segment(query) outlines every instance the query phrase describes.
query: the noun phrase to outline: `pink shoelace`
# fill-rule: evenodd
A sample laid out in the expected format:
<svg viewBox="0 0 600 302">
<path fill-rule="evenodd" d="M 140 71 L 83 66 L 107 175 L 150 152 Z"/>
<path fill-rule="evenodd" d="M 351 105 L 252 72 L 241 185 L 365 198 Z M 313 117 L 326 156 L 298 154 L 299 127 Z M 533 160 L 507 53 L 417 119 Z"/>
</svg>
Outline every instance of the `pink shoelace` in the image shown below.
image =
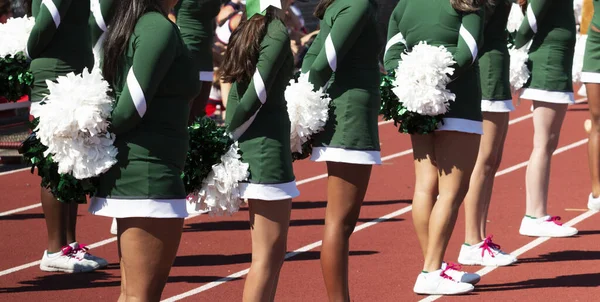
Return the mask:
<svg viewBox="0 0 600 302">
<path fill-rule="evenodd" d="M 440 276 L 444 277 L 443 278 L 455 281 L 453 278 L 446 274 L 446 271 L 450 270 L 454 270 L 459 271 L 463 267 L 460 265 L 455 263 L 447 262 L 446 264 L 446 268 L 441 272 Z"/>
<path fill-rule="evenodd" d="M 492 235 L 489 235 L 484 241 L 481 247 L 482 251 L 481 255 L 482 255 L 483 258 L 485 252 L 487 251 L 492 257 L 495 257 L 494 252 L 494 250 L 500 250 L 501 246 L 492 242 Z"/>
<path fill-rule="evenodd" d="M 74 248 L 70 245 L 63 247 L 61 251 L 63 255 L 71 257 L 79 260 L 83 260 L 83 257 L 76 257 L 76 254 L 82 251 L 86 254 L 87 254 L 89 249 L 86 245 L 82 244 L 80 244 L 78 248 Z"/>
<path fill-rule="evenodd" d="M 553 216 L 549 218 L 545 221 L 550 222 L 554 222 L 556 225 L 561 226 L 562 226 L 562 223 L 561 223 L 557 221 L 561 220 L 561 218 L 560 216 Z"/>
</svg>

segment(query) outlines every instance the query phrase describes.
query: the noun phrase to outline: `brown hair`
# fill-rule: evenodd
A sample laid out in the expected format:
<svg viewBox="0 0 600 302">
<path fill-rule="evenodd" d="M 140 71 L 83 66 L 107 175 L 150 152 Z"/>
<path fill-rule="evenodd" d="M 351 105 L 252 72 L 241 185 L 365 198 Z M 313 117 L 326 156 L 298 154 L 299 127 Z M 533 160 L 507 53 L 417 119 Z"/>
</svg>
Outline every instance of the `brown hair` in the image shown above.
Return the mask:
<svg viewBox="0 0 600 302">
<path fill-rule="evenodd" d="M 242 16 L 242 21 L 232 34 L 223 58 L 222 65 L 219 69 L 220 77 L 225 83 L 240 82 L 249 82 L 255 71 L 256 65 L 261 48 L 261 43 L 267 31 L 267 25 L 273 20 L 277 18 L 276 9 L 271 6 L 266 12 L 265 16 L 256 14 L 246 21 L 246 12 Z"/>
<path fill-rule="evenodd" d="M 477 11 L 482 8 L 486 4 L 487 0 L 450 0 L 450 3 L 452 6 L 456 11 L 465 12 L 472 12 Z"/>
<path fill-rule="evenodd" d="M 320 0 L 316 7 L 315 6 L 314 16 L 318 18 L 319 19 L 323 19 L 323 17 L 327 8 L 336 0 Z"/>
</svg>

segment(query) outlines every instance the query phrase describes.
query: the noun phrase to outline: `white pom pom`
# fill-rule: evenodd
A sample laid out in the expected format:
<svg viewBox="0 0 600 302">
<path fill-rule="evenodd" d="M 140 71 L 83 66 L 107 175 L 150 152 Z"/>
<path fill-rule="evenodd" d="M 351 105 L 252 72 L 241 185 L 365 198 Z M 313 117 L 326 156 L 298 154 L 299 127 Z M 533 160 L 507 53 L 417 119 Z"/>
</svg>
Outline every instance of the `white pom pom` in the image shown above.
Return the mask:
<svg viewBox="0 0 600 302">
<path fill-rule="evenodd" d="M 240 150 L 236 141 L 222 157 L 221 155 L 221 163 L 213 166 L 212 170 L 203 182 L 201 190 L 188 196 L 188 202 L 196 203 L 196 210 L 208 210 L 211 216 L 215 215 L 232 214 L 238 211 L 243 201 L 240 197 L 239 187 L 239 183 L 245 180 L 249 177 L 249 165 L 241 161 L 241 157 L 238 152 Z"/>
<path fill-rule="evenodd" d="M 513 2 L 509 15 L 507 25 L 507 30 L 512 33 L 518 31 L 519 28 L 524 19 L 524 16 L 521 8 L 518 4 L 514 3 Z"/>
<path fill-rule="evenodd" d="M 33 17 L 22 17 L 18 18 L 9 18 L 4 24 L 0 24 L 0 56 L 3 57 L 7 55 L 14 55 L 19 52 L 26 52 L 27 42 L 30 34 L 35 22 Z"/>
<path fill-rule="evenodd" d="M 455 63 L 452 55 L 444 46 L 431 46 L 424 42 L 420 42 L 408 53 L 402 53 L 402 58 L 396 71 L 396 77 L 393 84 L 396 87 L 391 90 L 397 95 L 399 99 L 408 110 L 422 115 L 435 116 L 448 112 L 449 101 L 455 101 L 455 95 L 446 88 L 447 83 L 451 80 L 449 76 L 453 74 L 454 70 L 451 66 Z"/>
<path fill-rule="evenodd" d="M 77 179 L 84 179 L 96 176 L 105 172 L 116 163 L 117 150 L 113 145 L 115 136 L 107 131 L 109 124 L 107 119 L 111 116 L 113 100 L 108 96 L 109 85 L 102 77 L 99 70 L 94 70 L 90 73 L 86 68 L 79 76 L 72 73 L 57 78 L 57 83 L 47 81 L 49 95 L 43 100 L 45 104 L 32 108 L 31 114 L 40 119 L 36 131 L 41 143 L 48 147 L 45 156 L 52 154 L 54 160 L 58 165 L 60 174 L 71 174 Z"/>
<path fill-rule="evenodd" d="M 288 113 L 291 123 L 291 129 L 290 136 L 292 152 L 302 152 L 302 145 L 310 139 L 310 136 L 322 130 L 328 118 L 329 104 L 331 100 L 324 92 L 324 88 L 321 88 L 317 91 L 313 91 L 315 86 L 308 81 L 308 74 L 301 74 L 297 83 L 293 80 L 290 81 L 290 85 L 285 89 L 285 97 L 287 104 Z"/>
<path fill-rule="evenodd" d="M 585 52 L 585 48 L 587 39 L 587 35 L 578 35 L 574 53 L 572 69 L 572 81 L 575 83 L 579 83 L 581 79 L 581 74 L 583 67 L 583 63 Z"/>
<path fill-rule="evenodd" d="M 528 56 L 527 47 L 523 47 L 519 49 L 511 48 L 509 49 L 510 59 L 510 83 L 513 90 L 517 90 L 523 87 L 523 86 L 528 80 L 530 76 L 530 72 L 526 64 L 528 60 Z"/>
</svg>

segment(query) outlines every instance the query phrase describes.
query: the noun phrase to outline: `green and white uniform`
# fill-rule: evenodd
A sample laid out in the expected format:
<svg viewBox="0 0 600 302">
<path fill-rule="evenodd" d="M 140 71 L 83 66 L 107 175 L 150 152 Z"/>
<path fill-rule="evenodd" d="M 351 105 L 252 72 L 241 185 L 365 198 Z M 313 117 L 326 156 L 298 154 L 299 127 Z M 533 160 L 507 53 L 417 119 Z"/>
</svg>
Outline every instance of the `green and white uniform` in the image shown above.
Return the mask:
<svg viewBox="0 0 600 302">
<path fill-rule="evenodd" d="M 327 92 L 332 100 L 332 109 L 323 131 L 314 135 L 313 151 L 311 160 L 316 161 L 342 162 L 356 164 L 381 164 L 380 147 L 378 133 L 378 115 L 380 104 L 380 94 L 379 90 L 380 76 L 378 58 L 380 48 L 377 34 L 376 5 L 373 0 L 336 0 L 328 7 L 320 24 L 320 30 L 303 60 L 302 73 L 309 73 L 309 80 L 317 89 L 329 85 Z"/>
<path fill-rule="evenodd" d="M 106 35 L 107 27 L 112 17 L 114 0 L 90 0 L 90 8 L 91 14 L 89 20 L 89 24 L 91 31 L 91 40 L 94 56 L 94 67 L 99 68 L 102 57 L 102 48 Z"/>
<path fill-rule="evenodd" d="M 583 70 L 581 76 L 581 82 L 586 83 L 600 83 L 600 33 L 593 28 L 600 29 L 600 0 L 593 0 L 594 9 L 594 13 L 591 21 L 591 25 L 587 32 L 588 35 L 586 45 L 583 66 Z"/>
<path fill-rule="evenodd" d="M 112 85 L 116 95 L 116 105 L 113 112 L 110 131 L 116 135 L 114 145 L 118 148 L 117 163 L 110 170 L 100 176 L 98 190 L 90 205 L 89 210 L 93 214 L 118 218 L 131 217 L 178 218 L 188 216 L 186 205 L 186 194 L 181 177 L 188 149 L 187 123 L 189 112 L 189 102 L 198 92 L 200 84 L 196 79 L 195 70 L 192 66 L 192 60 L 176 26 L 165 16 L 158 12 L 148 12 L 139 19 L 129 40 L 120 74 Z"/>
<path fill-rule="evenodd" d="M 576 26 L 572 0 L 529 0 L 525 17 L 515 37 L 515 47 L 520 48 L 532 41 L 529 53 L 528 67 L 531 72 L 531 76 L 521 92 L 520 98 L 553 103 L 574 103 L 572 80 L 572 70 L 574 51 L 576 40 Z"/>
<path fill-rule="evenodd" d="M 510 112 L 514 110 L 512 99 L 509 76 L 510 76 L 510 58 L 507 45 L 508 35 L 506 31 L 506 27 L 511 7 L 511 2 L 502 0 L 496 6 L 493 13 L 487 18 L 484 30 L 484 41 L 483 46 L 480 52 L 479 61 L 482 96 L 481 106 L 482 112 Z"/>
<path fill-rule="evenodd" d="M 35 24 L 29 37 L 26 50 L 29 57 L 33 59 L 31 63 L 30 68 L 34 76 L 34 84 L 31 97 L 33 107 L 49 93 L 45 80 L 55 80 L 58 76 L 62 76 L 72 72 L 81 73 L 85 67 L 92 69 L 93 63 L 93 57 L 90 39 L 90 30 L 88 26 L 88 20 L 90 13 L 90 0 L 32 0 L 32 14 L 35 20 Z"/>
<path fill-rule="evenodd" d="M 240 185 L 241 197 L 245 199 L 274 200 L 280 200 L 293 198 L 299 195 L 296 185 L 293 171 L 290 141 L 290 123 L 284 93 L 293 73 L 293 57 L 286 27 L 280 20 L 276 19 L 268 24 L 267 32 L 261 43 L 261 48 L 256 65 L 256 71 L 249 83 L 233 83 L 230 91 L 226 113 L 226 122 L 235 140 L 239 141 L 239 147 L 242 152 L 242 161 L 249 164 L 250 175 L 249 181 Z"/>
<path fill-rule="evenodd" d="M 479 134 L 483 134 L 482 123 L 480 75 L 477 60 L 479 49 L 482 45 L 484 30 L 484 9 L 474 12 L 466 13 L 458 12 L 453 8 L 448 0 L 433 0 L 429 1 L 417 0 L 401 0 L 392 13 L 388 30 L 388 41 L 384 58 L 384 62 L 386 70 L 396 69 L 402 53 L 406 50 L 410 51 L 412 47 L 422 41 L 435 46 L 443 46 L 452 53 L 455 61 L 453 79 L 446 87 L 457 96 L 454 102 L 450 102 L 450 109 L 443 118 L 443 124 L 436 130 L 441 131 L 455 131 Z"/>
<path fill-rule="evenodd" d="M 184 41 L 188 47 L 191 53 L 199 75 L 199 80 L 203 82 L 213 82 L 213 65 L 212 46 L 215 24 L 215 19 L 220 10 L 220 0 L 180 0 L 176 7 L 177 23 L 179 27 Z"/>
</svg>

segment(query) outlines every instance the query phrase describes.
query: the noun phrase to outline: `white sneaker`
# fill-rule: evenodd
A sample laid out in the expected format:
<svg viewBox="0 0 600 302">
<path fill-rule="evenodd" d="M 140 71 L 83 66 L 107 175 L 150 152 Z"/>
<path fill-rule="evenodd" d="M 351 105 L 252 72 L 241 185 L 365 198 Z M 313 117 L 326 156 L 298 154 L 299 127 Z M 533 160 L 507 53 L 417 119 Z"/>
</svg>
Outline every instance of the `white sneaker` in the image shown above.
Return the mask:
<svg viewBox="0 0 600 302">
<path fill-rule="evenodd" d="M 600 197 L 598 197 L 594 198 L 592 194 L 590 193 L 588 200 L 588 207 L 591 211 L 592 210 L 600 211 Z"/>
<path fill-rule="evenodd" d="M 441 269 L 432 272 L 419 274 L 413 289 L 414 292 L 418 294 L 431 295 L 451 295 L 468 293 L 474 290 L 474 286 L 470 284 L 456 281 L 446 274 Z"/>
<path fill-rule="evenodd" d="M 93 271 L 99 267 L 98 263 L 84 258 L 78 258 L 73 254 L 73 250 L 71 246 L 66 246 L 61 252 L 50 254 L 45 251 L 40 264 L 40 270 L 48 272 L 64 272 L 68 273 L 89 272 Z"/>
<path fill-rule="evenodd" d="M 110 232 L 113 235 L 117 235 L 118 233 L 117 225 L 117 221 L 114 217 L 111 225 Z"/>
<path fill-rule="evenodd" d="M 458 260 L 459 263 L 465 265 L 499 266 L 505 266 L 510 265 L 516 262 L 517 258 L 503 252 L 500 246 L 492 242 L 492 236 L 488 236 L 484 241 L 474 245 L 470 245 L 462 244 Z"/>
<path fill-rule="evenodd" d="M 76 242 L 70 244 L 73 250 L 74 257 L 81 259 L 85 259 L 86 260 L 95 262 L 98 264 L 98 268 L 103 268 L 107 266 L 108 266 L 108 262 L 104 259 L 93 255 L 88 252 L 89 248 L 86 247 L 86 245 L 81 245 Z"/>
<path fill-rule="evenodd" d="M 533 218 L 526 216 L 522 219 L 522 221 L 519 232 L 521 235 L 539 237 L 567 237 L 572 236 L 578 233 L 578 230 L 572 227 L 564 226 L 557 221 L 561 218 L 557 216 L 547 216 L 542 217 L 538 218 Z"/>
<path fill-rule="evenodd" d="M 481 279 L 481 276 L 477 274 L 465 272 L 460 270 L 461 266 L 457 264 L 442 262 L 442 271 L 453 279 L 460 282 L 467 283 L 474 285 L 478 283 Z"/>
</svg>

